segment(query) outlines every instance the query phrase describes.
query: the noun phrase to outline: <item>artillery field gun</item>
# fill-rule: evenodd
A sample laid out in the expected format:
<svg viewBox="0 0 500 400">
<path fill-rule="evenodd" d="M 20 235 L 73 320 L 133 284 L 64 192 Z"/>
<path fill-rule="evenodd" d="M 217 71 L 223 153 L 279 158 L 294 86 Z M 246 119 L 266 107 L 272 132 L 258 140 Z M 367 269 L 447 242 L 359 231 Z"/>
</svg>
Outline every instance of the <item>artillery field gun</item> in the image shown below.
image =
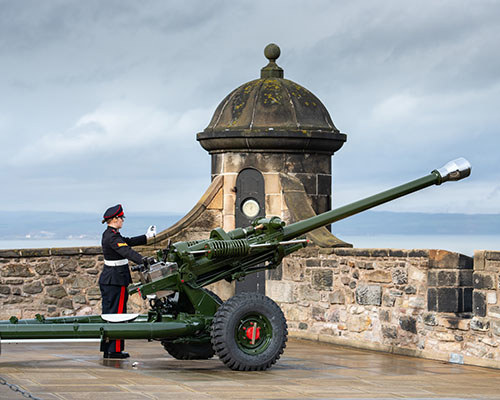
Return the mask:
<svg viewBox="0 0 500 400">
<path fill-rule="evenodd" d="M 459 180 L 470 175 L 471 167 L 467 160 L 459 158 L 423 177 L 386 191 L 353 203 L 286 226 L 279 217 L 257 218 L 251 226 L 226 232 L 219 227 L 212 231 L 209 239 L 174 243 L 157 252 L 157 259 L 145 259 L 144 264 L 133 268 L 139 272 L 141 282 L 129 287 L 129 294 L 137 293 L 149 301 L 150 307 L 148 314 L 115 314 L 73 317 L 45 318 L 37 314 L 36 319 L 18 320 L 15 316 L 6 321 L 0 321 L 0 340 L 45 339 L 99 339 L 103 340 L 124 339 L 139 339 L 158 340 L 171 355 L 178 359 L 209 359 L 215 354 L 232 370 L 266 370 L 275 363 L 283 352 L 287 342 L 287 325 L 283 313 L 276 303 L 266 296 L 256 293 L 244 293 L 236 295 L 225 302 L 204 287 L 223 279 L 230 281 L 239 279 L 258 271 L 277 268 L 284 257 L 306 246 L 308 241 L 300 237 L 308 232 L 392 200 L 433 185 L 439 185 L 447 181 Z"/>
</svg>

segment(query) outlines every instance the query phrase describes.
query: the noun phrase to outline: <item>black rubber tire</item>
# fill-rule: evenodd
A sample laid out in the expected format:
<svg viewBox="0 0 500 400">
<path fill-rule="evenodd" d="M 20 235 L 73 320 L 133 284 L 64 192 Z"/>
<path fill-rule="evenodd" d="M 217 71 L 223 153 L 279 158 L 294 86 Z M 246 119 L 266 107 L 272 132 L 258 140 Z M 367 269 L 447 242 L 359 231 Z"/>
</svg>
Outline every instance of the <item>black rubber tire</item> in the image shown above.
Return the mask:
<svg viewBox="0 0 500 400">
<path fill-rule="evenodd" d="M 209 359 L 213 357 L 215 353 L 212 347 L 211 343 L 173 343 L 165 341 L 162 341 L 162 344 L 167 352 L 173 357 L 180 360 L 184 360 Z"/>
<path fill-rule="evenodd" d="M 180 360 L 209 359 L 213 357 L 215 353 L 210 342 L 206 343 L 174 343 L 166 341 L 161 342 L 167 352 L 173 357 Z M 212 291 L 208 289 L 201 289 L 208 293 L 218 300 L 222 304 L 223 302 L 217 294 Z"/>
<path fill-rule="evenodd" d="M 283 312 L 275 302 L 268 297 L 258 293 L 241 293 L 231 298 L 222 305 L 215 314 L 212 326 L 212 346 L 222 362 L 232 370 L 245 371 L 258 371 L 267 370 L 279 359 L 285 348 L 288 334 L 286 321 Z M 242 349 L 236 340 L 237 330 L 241 323 L 247 316 L 253 314 L 260 314 L 269 322 L 272 332 L 265 347 L 260 354 L 249 354 Z"/>
</svg>

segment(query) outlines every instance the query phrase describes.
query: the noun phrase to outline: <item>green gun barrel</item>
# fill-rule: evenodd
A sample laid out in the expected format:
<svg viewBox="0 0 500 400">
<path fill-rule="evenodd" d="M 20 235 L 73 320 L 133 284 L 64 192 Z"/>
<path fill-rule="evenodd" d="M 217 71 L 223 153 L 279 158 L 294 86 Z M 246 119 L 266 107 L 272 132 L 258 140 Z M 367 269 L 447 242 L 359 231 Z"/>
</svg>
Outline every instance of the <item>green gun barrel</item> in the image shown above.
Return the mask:
<svg viewBox="0 0 500 400">
<path fill-rule="evenodd" d="M 205 328 L 207 322 L 202 318 L 187 315 L 182 321 L 166 317 L 163 322 L 145 322 L 143 318 L 141 322 L 114 323 L 103 321 L 100 316 L 76 317 L 61 318 L 42 322 L 34 320 L 20 320 L 14 323 L 5 322 L 0 325 L 0 340 L 17 339 L 94 339 L 154 339 L 175 338 L 192 335 L 196 332 Z"/>
<path fill-rule="evenodd" d="M 463 158 L 460 158 L 449 162 L 442 167 L 433 171 L 428 175 L 380 193 L 355 202 L 321 214 L 289 225 L 284 227 L 283 241 L 293 239 L 313 230 L 348 217 L 374 207 L 433 185 L 439 185 L 447 181 L 455 181 L 465 178 L 470 175 L 471 169 L 470 163 Z"/>
</svg>

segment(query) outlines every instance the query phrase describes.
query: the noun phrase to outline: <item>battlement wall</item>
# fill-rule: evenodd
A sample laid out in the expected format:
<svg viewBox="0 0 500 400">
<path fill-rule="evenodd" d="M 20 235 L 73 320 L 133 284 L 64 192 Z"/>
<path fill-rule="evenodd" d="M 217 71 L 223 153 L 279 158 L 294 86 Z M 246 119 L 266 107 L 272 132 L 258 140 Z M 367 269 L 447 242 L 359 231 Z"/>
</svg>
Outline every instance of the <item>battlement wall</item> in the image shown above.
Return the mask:
<svg viewBox="0 0 500 400">
<path fill-rule="evenodd" d="M 288 320 L 290 336 L 440 360 L 500 368 L 500 307 L 499 300 L 500 252 L 476 250 L 474 258 L 442 250 L 413 250 L 341 248 L 331 249 L 308 247 L 286 258 L 279 269 L 267 272 L 266 293 L 280 304 Z M 6 319 L 13 315 L 22 318 L 30 318 L 39 313 L 47 316 L 99 314 L 101 309 L 100 294 L 97 281 L 102 265 L 102 256 L 100 247 L 14 250 L 0 250 L 0 319 Z M 146 305 L 138 296 L 130 296 L 129 312 L 144 312 Z M 230 289 L 215 287 L 223 299 L 231 295 Z"/>
<path fill-rule="evenodd" d="M 279 303 L 286 315 L 291 336 L 357 347 L 454 362 L 500 368 L 500 318 L 499 293 L 500 252 L 476 251 L 474 258 L 442 250 L 346 249 L 307 248 L 288 257 L 278 270 L 269 272 L 266 284 L 267 294 Z"/>
</svg>

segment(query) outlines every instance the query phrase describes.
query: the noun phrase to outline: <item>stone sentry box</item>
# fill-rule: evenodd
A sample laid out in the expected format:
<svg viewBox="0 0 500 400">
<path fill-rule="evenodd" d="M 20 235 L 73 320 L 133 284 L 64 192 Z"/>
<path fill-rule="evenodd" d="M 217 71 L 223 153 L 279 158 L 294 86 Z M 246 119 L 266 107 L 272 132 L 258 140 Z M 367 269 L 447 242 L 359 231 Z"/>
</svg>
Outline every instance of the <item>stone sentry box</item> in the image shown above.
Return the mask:
<svg viewBox="0 0 500 400">
<path fill-rule="evenodd" d="M 197 134 L 197 139 L 205 150 L 212 154 L 212 179 L 218 176 L 224 176 L 224 229 L 234 229 L 235 223 L 236 180 L 239 173 L 246 168 L 255 168 L 263 174 L 265 182 L 265 203 L 266 214 L 282 216 L 288 223 L 287 207 L 281 195 L 280 173 L 296 178 L 302 183 L 312 207 L 317 214 L 327 211 L 331 208 L 331 156 L 342 147 L 347 137 L 335 127 L 326 108 L 316 96 L 295 82 L 285 79 L 283 71 L 274 61 L 280 56 L 280 48 L 272 43 L 266 47 L 265 54 L 269 62 L 261 71 L 261 78 L 245 83 L 233 91 L 219 104 L 208 126 L 204 131 Z"/>
</svg>

